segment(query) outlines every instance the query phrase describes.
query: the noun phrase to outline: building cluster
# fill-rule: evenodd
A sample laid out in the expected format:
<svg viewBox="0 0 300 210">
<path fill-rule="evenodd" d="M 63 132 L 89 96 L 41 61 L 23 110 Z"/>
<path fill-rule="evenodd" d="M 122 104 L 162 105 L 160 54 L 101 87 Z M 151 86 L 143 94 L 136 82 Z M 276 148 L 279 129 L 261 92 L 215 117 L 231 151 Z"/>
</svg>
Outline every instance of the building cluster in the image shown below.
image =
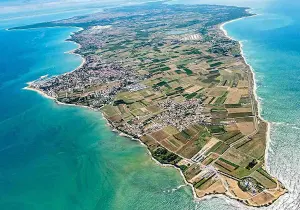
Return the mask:
<svg viewBox="0 0 300 210">
<path fill-rule="evenodd" d="M 120 90 L 135 90 L 145 88 L 137 83 L 142 79 L 133 71 L 125 68 L 115 63 L 105 63 L 101 62 L 100 57 L 96 55 L 92 56 L 87 56 L 85 64 L 75 71 L 54 77 L 41 79 L 34 82 L 30 85 L 33 88 L 43 91 L 48 95 L 57 99 L 62 102 L 69 103 L 73 103 L 89 105 L 93 107 L 99 107 L 104 104 L 109 103 Z"/>
<path fill-rule="evenodd" d="M 128 91 L 130 92 L 134 92 L 145 89 L 146 87 L 147 89 L 147 86 L 143 84 L 139 83 L 134 84 L 128 85 L 123 89 Z"/>
<path fill-rule="evenodd" d="M 222 55 L 227 56 L 232 55 L 232 51 L 235 47 L 238 51 L 238 44 L 236 41 L 232 40 L 225 36 L 224 35 L 222 31 L 212 29 L 210 30 L 209 31 L 209 36 L 211 39 L 211 44 L 212 44 L 208 51 L 211 53 L 219 54 Z"/>
<path fill-rule="evenodd" d="M 84 31 L 84 32 L 76 34 L 72 36 L 72 41 L 74 41 L 78 43 L 80 43 L 81 47 L 79 50 L 76 50 L 79 52 L 83 50 L 94 50 L 102 48 L 105 43 L 101 40 L 101 36 L 98 36 L 87 31 Z"/>
<path fill-rule="evenodd" d="M 162 128 L 166 126 L 172 126 L 176 127 L 179 131 L 181 131 L 185 129 L 191 125 L 196 123 L 200 123 L 205 122 L 208 118 L 208 116 L 204 115 L 203 112 L 203 106 L 200 100 L 196 99 L 189 100 L 182 102 L 177 102 L 173 100 L 168 99 L 168 100 L 160 102 L 158 104 L 161 108 L 164 111 L 154 117 L 153 121 L 157 122 L 161 125 L 161 129 Z"/>
<path fill-rule="evenodd" d="M 176 102 L 172 100 L 168 99 L 167 100 L 160 102 L 157 104 L 163 111 L 157 115 L 155 115 L 145 120 L 136 118 L 129 123 L 124 122 L 116 125 L 118 129 L 128 134 L 133 135 L 137 137 L 147 133 L 151 133 L 162 129 L 167 126 L 172 126 L 176 127 L 180 131 L 181 131 L 196 123 L 201 124 L 209 121 L 210 116 L 203 114 L 203 107 L 200 100 L 196 99 L 182 102 Z"/>
</svg>

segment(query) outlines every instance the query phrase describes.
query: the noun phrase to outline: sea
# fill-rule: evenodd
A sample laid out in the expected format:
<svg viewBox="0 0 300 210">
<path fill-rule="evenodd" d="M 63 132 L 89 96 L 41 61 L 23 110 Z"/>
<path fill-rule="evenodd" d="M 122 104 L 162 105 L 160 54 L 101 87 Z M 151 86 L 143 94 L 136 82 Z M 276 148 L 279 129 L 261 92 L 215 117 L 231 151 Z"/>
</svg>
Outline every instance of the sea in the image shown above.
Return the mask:
<svg viewBox="0 0 300 210">
<path fill-rule="evenodd" d="M 25 90 L 26 83 L 45 75 L 56 75 L 71 71 L 81 64 L 82 57 L 68 53 L 78 47 L 75 43 L 64 41 L 79 28 L 44 28 L 29 30 L 5 30 L 11 27 L 66 18 L 100 11 L 107 6 L 115 6 L 110 2 L 106 4 L 92 1 L 66 1 L 62 4 L 49 0 L 43 2 L 39 1 L 1 0 L 0 6 L 0 69 L 0 210 L 7 210 L 146 210 L 150 209 L 191 210 L 221 210 L 252 209 L 224 196 L 209 197 L 203 200 L 194 199 L 191 187 L 185 184 L 178 170 L 171 167 L 163 167 L 152 160 L 146 148 L 138 142 L 122 136 L 112 131 L 100 113 L 85 108 L 61 105 L 33 91 Z M 300 209 L 300 53 L 300 2 L 296 0 L 247 0 L 243 1 L 233 0 L 178 0 L 170 3 L 200 4 L 198 3 L 224 4 L 251 7 L 250 11 L 258 15 L 229 23 L 224 26 L 230 37 L 241 42 L 245 59 L 252 67 L 255 74 L 256 92 L 259 100 L 261 117 L 270 122 L 270 137 L 266 160 L 266 168 L 273 175 L 279 178 L 289 191 L 272 205 L 261 209 L 295 210 Z"/>
</svg>

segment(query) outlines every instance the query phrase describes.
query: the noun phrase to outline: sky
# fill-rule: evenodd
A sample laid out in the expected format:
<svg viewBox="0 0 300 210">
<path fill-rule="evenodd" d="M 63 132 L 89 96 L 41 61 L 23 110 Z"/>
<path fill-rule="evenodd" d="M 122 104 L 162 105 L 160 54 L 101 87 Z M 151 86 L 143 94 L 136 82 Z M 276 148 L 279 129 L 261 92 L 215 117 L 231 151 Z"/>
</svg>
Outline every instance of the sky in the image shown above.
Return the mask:
<svg viewBox="0 0 300 210">
<path fill-rule="evenodd" d="M 124 0 L 0 0 L 0 8 L 1 6 L 0 14 L 15 14 L 19 12 L 22 12 L 27 11 L 32 13 L 33 12 L 43 11 L 51 9 L 61 9 L 61 10 L 73 8 L 75 9 L 94 8 L 113 5 L 120 4 L 127 4 L 146 1 L 147 0 L 132 0 L 128 1 Z"/>
<path fill-rule="evenodd" d="M 0 14 L 17 14 L 18 12 L 22 12 L 27 11 L 32 13 L 52 9 L 66 10 L 71 8 L 75 9 L 94 8 L 112 5 L 129 4 L 133 3 L 151 1 L 149 0 L 90 0 L 0 0 L 0 8 L 1 6 Z M 239 5 L 237 6 L 252 6 L 258 4 L 262 4 L 273 0 L 171 0 L 176 3 L 211 4 Z"/>
<path fill-rule="evenodd" d="M 263 7 L 263 4 L 268 4 L 275 0 L 173 0 L 173 2 L 177 2 L 187 4 L 211 4 L 226 5 L 235 6 L 252 7 L 256 7 L 259 3 L 259 7 Z"/>
<path fill-rule="evenodd" d="M 76 6 L 97 6 L 113 4 L 120 3 L 125 4 L 123 3 L 131 4 L 129 3 L 144 2 L 148 0 L 145 0 L 107 0 L 0 0 L 0 6 L 5 8 L 1 8 L 1 13 L 5 13 L 15 12 L 21 9 L 41 9 L 49 7 L 61 7 L 59 8 L 68 7 L 71 5 Z M 174 2 L 187 3 L 219 4 L 242 5 L 251 5 L 261 3 L 268 1 L 273 1 L 271 0 L 173 0 Z"/>
<path fill-rule="evenodd" d="M 101 11 L 103 7 L 126 5 L 139 3 L 151 1 L 160 1 L 158 0 L 0 0 L 0 29 L 41 22 L 49 21 L 93 13 Z M 269 3 L 275 0 L 171 0 L 172 3 L 195 4 L 217 4 L 228 5 L 245 6 L 249 7 L 254 8 L 258 5 L 263 8 L 263 4 L 271 4 Z M 15 23 L 12 26 L 12 20 Z"/>
<path fill-rule="evenodd" d="M 118 5 L 125 5 L 145 2 L 150 0 L 89 0 L 0 0 L 0 29 L 4 29 L 17 26 L 36 23 L 41 22 L 50 21 L 67 18 L 75 16 L 88 14 L 102 11 L 103 8 L 106 7 Z"/>
</svg>

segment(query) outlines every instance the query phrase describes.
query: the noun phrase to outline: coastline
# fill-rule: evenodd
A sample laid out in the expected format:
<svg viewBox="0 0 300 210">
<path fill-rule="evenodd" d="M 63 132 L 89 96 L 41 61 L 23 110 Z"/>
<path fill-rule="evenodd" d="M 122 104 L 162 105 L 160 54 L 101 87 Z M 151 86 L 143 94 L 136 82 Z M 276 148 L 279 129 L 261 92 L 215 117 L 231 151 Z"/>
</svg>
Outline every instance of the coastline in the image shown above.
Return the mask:
<svg viewBox="0 0 300 210">
<path fill-rule="evenodd" d="M 266 134 L 265 132 L 266 138 L 266 145 L 263 168 L 268 172 L 270 172 L 268 166 L 268 159 L 271 142 L 271 135 L 270 137 L 271 131 L 271 123 L 263 118 L 261 114 L 262 110 L 262 106 L 258 96 L 257 93 L 257 88 L 256 75 L 253 67 L 248 63 L 244 53 L 243 46 L 243 41 L 236 40 L 236 39 L 228 35 L 228 33 L 225 29 L 224 26 L 230 23 L 241 20 L 246 18 L 255 17 L 260 15 L 262 14 L 254 14 L 253 16 L 245 17 L 240 18 L 225 22 L 220 25 L 219 24 L 219 28 L 223 33 L 226 37 L 239 43 L 240 53 L 243 59 L 243 60 L 250 70 L 250 78 L 249 83 L 251 83 L 252 90 L 252 94 L 256 103 L 256 110 L 259 121 L 260 120 L 266 123 Z M 283 197 L 287 192 L 288 194 L 288 189 L 284 188 L 285 192 L 274 200 L 273 203 L 279 200 L 280 197 Z M 277 178 L 271 175 L 278 183 L 282 184 Z"/>
<path fill-rule="evenodd" d="M 257 107 L 257 112 L 259 119 L 260 119 L 267 124 L 266 139 L 266 146 L 265 161 L 265 165 L 267 165 L 268 153 L 271 139 L 270 136 L 270 126 L 271 126 L 270 122 L 266 121 L 261 115 L 262 107 L 261 103 L 259 100 L 257 93 L 257 88 L 256 75 L 254 70 L 252 66 L 248 63 L 244 53 L 242 41 L 237 40 L 232 37 L 228 35 L 228 33 L 224 28 L 224 26 L 230 23 L 244 19 L 247 17 L 243 17 L 241 18 L 229 21 L 224 23 L 219 26 L 220 30 L 224 33 L 226 37 L 239 43 L 240 51 L 242 57 L 246 65 L 249 67 L 251 74 L 252 93 L 254 97 Z M 255 17 L 259 15 L 258 13 L 257 15 L 249 16 L 251 17 Z"/>
<path fill-rule="evenodd" d="M 118 135 L 126 138 L 132 141 L 134 141 L 138 142 L 144 147 L 145 147 L 148 154 L 151 160 L 161 167 L 168 167 L 176 169 L 179 173 L 182 178 L 185 185 L 183 186 L 188 186 L 192 189 L 193 199 L 197 202 L 199 202 L 212 199 L 215 198 L 220 198 L 227 202 L 228 202 L 236 206 L 243 207 L 243 206 L 254 207 L 243 202 L 239 202 L 239 199 L 236 197 L 232 197 L 232 196 L 225 193 L 209 194 L 202 197 L 198 197 L 195 189 L 193 185 L 187 181 L 187 180 L 180 168 L 176 167 L 175 165 L 169 164 L 165 164 L 161 163 L 153 157 L 149 149 L 146 144 L 139 139 L 129 135 L 113 127 L 112 125 L 100 110 L 94 109 L 90 107 L 81 105 L 72 104 L 68 104 L 57 101 L 57 99 L 53 97 L 49 96 L 41 91 L 34 88 L 26 87 L 23 88 L 23 89 L 32 91 L 36 92 L 40 94 L 45 98 L 53 100 L 56 104 L 66 106 L 64 105 L 71 106 L 82 108 L 86 108 L 95 111 L 99 111 L 106 122 L 106 125 L 110 128 L 112 132 L 118 133 Z"/>
<path fill-rule="evenodd" d="M 46 26 L 41 28 L 77 28 L 81 30 L 77 31 L 78 32 L 85 29 L 81 28 L 83 27 L 71 26 L 48 26 L 48 27 Z M 17 31 L 22 30 L 36 30 L 40 28 L 19 28 L 21 29 L 17 28 L 16 29 L 14 28 L 7 28 L 4 30 L 8 31 L 19 30 Z M 71 35 L 75 32 L 71 32 L 70 35 Z"/>
<path fill-rule="evenodd" d="M 76 28 L 80 29 L 74 32 L 71 32 L 69 36 L 63 41 L 66 42 L 70 42 L 74 43 L 77 47 L 71 50 L 64 52 L 64 53 L 68 54 L 72 54 L 80 57 L 82 60 L 79 66 L 75 68 L 71 71 L 63 73 L 62 75 L 67 74 L 68 74 L 79 69 L 86 63 L 86 59 L 81 55 L 77 53 L 74 52 L 82 47 L 81 46 L 78 42 L 77 44 L 76 42 L 71 40 L 73 34 L 77 33 L 83 30 L 85 30 L 81 27 L 68 27 L 71 28 Z M 34 91 L 42 95 L 43 97 L 54 100 L 57 104 L 73 106 L 77 106 L 79 105 L 72 104 L 68 104 L 60 102 L 57 99 L 46 94 L 42 91 L 38 89 L 32 88 L 29 86 L 35 81 L 31 81 L 26 83 L 28 85 L 22 89 L 27 90 Z M 19 29 L 22 30 L 33 30 L 31 29 Z M 54 27 L 47 27 L 50 28 L 56 28 Z M 44 76 L 48 77 L 48 74 Z M 89 107 L 84 107 L 87 108 L 92 109 Z M 63 27 L 57 26 L 61 28 Z M 81 106 L 79 107 L 83 107 L 85 106 Z M 40 78 L 43 77 L 42 75 Z M 8 28 L 7 30 L 9 30 Z M 18 28 L 17 30 L 19 30 Z"/>
<path fill-rule="evenodd" d="M 188 186 L 191 187 L 193 196 L 196 201 L 199 201 L 209 199 L 206 196 L 202 198 L 197 197 L 196 192 L 192 184 L 187 181 L 183 173 L 179 168 L 174 165 L 170 164 L 163 164 L 161 163 L 153 157 L 149 149 L 146 144 L 142 142 L 139 138 L 136 138 L 125 133 L 113 127 L 112 125 L 100 110 L 94 109 L 90 107 L 81 105 L 63 103 L 58 101 L 56 98 L 49 96 L 40 90 L 27 86 L 22 89 L 26 90 L 33 91 L 39 94 L 48 99 L 53 100 L 56 104 L 65 106 L 73 106 L 81 108 L 86 108 L 95 111 L 99 111 L 106 122 L 106 125 L 110 128 L 112 132 L 116 132 L 120 136 L 128 138 L 130 140 L 139 142 L 142 146 L 146 148 L 147 152 L 151 159 L 153 161 L 157 164 L 162 167 L 171 167 L 179 171 L 181 177 L 182 177 L 185 184 L 184 186 Z M 212 195 L 213 197 L 211 198 L 219 196 L 220 194 L 216 195 Z M 26 84 L 30 85 L 31 81 Z"/>
<path fill-rule="evenodd" d="M 77 53 L 76 54 L 76 50 L 80 49 L 82 46 L 78 43 L 72 40 L 72 35 L 74 35 L 74 34 L 84 30 L 84 28 L 80 27 L 74 27 L 80 29 L 74 32 L 71 32 L 69 36 L 65 41 L 65 42 L 69 42 L 74 43 L 77 47 L 75 49 L 64 52 L 64 53 L 69 54 L 71 54 L 81 57 L 82 61 L 80 65 L 73 70 L 69 72 L 63 73 L 65 74 L 70 73 L 77 70 L 78 69 L 80 69 L 86 62 L 86 58 L 81 55 Z"/>
<path fill-rule="evenodd" d="M 163 167 L 172 167 L 179 171 L 182 177 L 185 184 L 184 186 L 190 186 L 195 200 L 197 201 L 208 200 L 214 198 L 222 198 L 226 201 L 233 202 L 234 200 L 234 205 L 238 205 L 241 206 L 240 203 L 244 205 L 252 207 L 244 202 L 237 202 L 240 201 L 238 198 L 228 194 L 227 193 L 209 194 L 202 197 L 198 197 L 195 189 L 193 185 L 187 181 L 183 173 L 179 168 L 174 165 L 170 164 L 163 164 L 161 163 L 153 157 L 149 149 L 146 144 L 142 142 L 139 138 L 135 138 L 113 127 L 108 120 L 99 109 L 94 109 L 90 107 L 81 105 L 73 104 L 68 104 L 60 102 L 57 99 L 46 94 L 39 89 L 31 88 L 30 85 L 33 82 L 27 82 L 28 86 L 22 89 L 34 91 L 49 99 L 53 100 L 59 105 L 64 105 L 81 107 L 90 109 L 96 111 L 100 111 L 103 117 L 107 121 L 107 125 L 110 126 L 113 132 L 118 132 L 119 136 L 123 136 L 135 141 L 139 141 L 143 146 L 145 146 L 150 157 L 154 162 Z M 254 70 L 250 64 L 248 64 L 245 58 L 243 50 L 243 45 L 241 41 L 238 41 L 241 55 L 245 64 L 249 67 L 251 74 L 249 80 L 252 89 L 250 93 L 254 96 L 255 102 L 255 106 L 258 118 L 267 124 L 266 139 L 266 144 L 265 166 L 267 162 L 267 153 L 269 149 L 270 137 L 270 123 L 263 119 L 260 112 L 261 108 L 256 91 L 257 91 L 257 87 L 255 79 L 255 74 Z M 62 75 L 70 73 L 79 69 L 86 63 L 86 59 L 80 54 L 75 52 L 82 46 L 76 42 L 72 40 L 72 35 L 64 42 L 72 42 L 76 44 L 78 48 L 65 52 L 69 54 L 79 55 L 82 59 L 81 64 L 73 70 L 69 72 L 63 73 Z M 227 38 L 237 41 L 233 38 L 229 36 L 227 32 L 224 28 L 225 25 L 245 18 L 254 17 L 258 15 L 253 15 L 251 16 L 243 17 L 226 22 L 219 25 L 219 29 L 224 33 Z M 76 33 L 85 29 L 82 28 L 81 27 Z M 71 35 L 75 33 L 72 31 Z"/>
</svg>

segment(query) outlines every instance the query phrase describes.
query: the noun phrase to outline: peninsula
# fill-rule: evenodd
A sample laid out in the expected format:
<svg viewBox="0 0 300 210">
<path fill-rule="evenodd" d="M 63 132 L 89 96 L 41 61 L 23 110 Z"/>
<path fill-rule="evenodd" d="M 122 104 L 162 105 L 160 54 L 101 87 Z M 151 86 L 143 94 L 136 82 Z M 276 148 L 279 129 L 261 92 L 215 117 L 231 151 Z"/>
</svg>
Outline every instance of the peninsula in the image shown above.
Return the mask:
<svg viewBox="0 0 300 210">
<path fill-rule="evenodd" d="M 210 195 L 223 194 L 250 206 L 266 206 L 271 204 L 287 191 L 279 181 L 264 169 L 267 140 L 268 124 L 259 117 L 256 99 L 253 90 L 254 84 L 252 72 L 242 56 L 239 43 L 228 38 L 220 28 L 221 24 L 236 19 L 253 15 L 248 12 L 247 8 L 212 5 L 170 5 L 163 2 L 156 2 L 109 9 L 99 13 L 67 19 L 14 28 L 21 29 L 44 27 L 79 27 L 84 28 L 71 36 L 70 40 L 78 43 L 81 47 L 74 52 L 84 57 L 85 61 L 83 65 L 74 71 L 61 75 L 41 78 L 29 84 L 29 88 L 37 90 L 61 103 L 85 106 L 101 111 L 112 127 L 143 142 L 148 148 L 154 158 L 163 164 L 171 164 L 180 169 L 186 181 L 192 185 L 195 195 L 200 198 Z"/>
</svg>

